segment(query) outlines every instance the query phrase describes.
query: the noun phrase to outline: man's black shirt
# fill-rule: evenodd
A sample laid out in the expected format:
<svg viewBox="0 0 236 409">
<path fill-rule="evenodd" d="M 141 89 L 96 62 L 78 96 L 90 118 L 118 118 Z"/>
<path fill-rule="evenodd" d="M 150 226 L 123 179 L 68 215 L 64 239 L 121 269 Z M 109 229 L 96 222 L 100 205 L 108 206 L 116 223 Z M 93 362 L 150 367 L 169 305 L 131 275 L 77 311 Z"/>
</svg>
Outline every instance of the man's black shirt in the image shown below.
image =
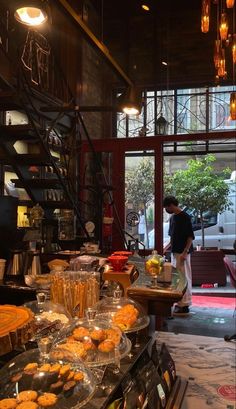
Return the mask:
<svg viewBox="0 0 236 409">
<path fill-rule="evenodd" d="M 173 214 L 170 219 L 169 229 L 168 233 L 171 239 L 171 252 L 174 253 L 181 253 L 184 251 L 186 244 L 188 238 L 190 237 L 195 238 L 192 227 L 191 219 L 189 215 L 183 211 L 181 211 L 181 212 L 177 214 Z M 193 252 L 193 245 L 190 246 L 189 252 Z"/>
</svg>

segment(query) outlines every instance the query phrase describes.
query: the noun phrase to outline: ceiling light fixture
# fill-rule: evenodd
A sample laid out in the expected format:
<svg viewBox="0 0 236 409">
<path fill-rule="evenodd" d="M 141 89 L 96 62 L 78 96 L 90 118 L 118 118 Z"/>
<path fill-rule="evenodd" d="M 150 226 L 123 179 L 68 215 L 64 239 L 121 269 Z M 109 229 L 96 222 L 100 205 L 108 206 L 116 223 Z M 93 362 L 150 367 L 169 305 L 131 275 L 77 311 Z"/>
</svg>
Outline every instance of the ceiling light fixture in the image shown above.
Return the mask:
<svg viewBox="0 0 236 409">
<path fill-rule="evenodd" d="M 48 18 L 48 14 L 45 6 L 45 2 L 42 0 L 32 0 L 30 1 L 27 0 L 23 1 L 19 1 L 16 8 L 15 9 L 14 16 L 16 20 L 20 23 L 29 27 L 33 27 L 38 26 L 46 22 Z"/>
<path fill-rule="evenodd" d="M 150 8 L 148 4 L 145 3 L 141 5 L 142 9 L 146 11 L 150 11 Z"/>
<path fill-rule="evenodd" d="M 142 106 L 142 102 L 141 93 L 137 91 L 136 87 L 133 85 L 127 88 L 124 92 L 124 93 L 120 95 L 117 99 L 118 99 L 118 105 L 117 103 L 118 111 L 119 111 L 123 112 L 128 115 L 137 115 L 141 113 Z"/>
</svg>

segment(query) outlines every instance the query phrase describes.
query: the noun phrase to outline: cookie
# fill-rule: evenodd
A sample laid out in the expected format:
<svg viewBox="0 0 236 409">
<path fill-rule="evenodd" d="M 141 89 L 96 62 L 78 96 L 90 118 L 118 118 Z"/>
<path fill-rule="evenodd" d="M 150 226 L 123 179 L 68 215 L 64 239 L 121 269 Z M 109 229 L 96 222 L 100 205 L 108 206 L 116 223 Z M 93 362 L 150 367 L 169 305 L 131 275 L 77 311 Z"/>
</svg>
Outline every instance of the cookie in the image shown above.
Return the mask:
<svg viewBox="0 0 236 409">
<path fill-rule="evenodd" d="M 63 392 L 65 397 L 67 397 L 67 398 L 73 394 L 73 391 L 76 385 L 76 382 L 74 381 L 69 381 L 65 383 L 63 387 Z"/>
<path fill-rule="evenodd" d="M 17 405 L 17 400 L 13 398 L 8 398 L 0 400 L 0 409 L 15 409 Z"/>
<path fill-rule="evenodd" d="M 61 365 L 60 372 L 60 377 L 65 378 L 68 376 L 71 368 L 70 364 L 66 364 L 62 366 Z"/>
<path fill-rule="evenodd" d="M 63 387 L 63 385 L 64 385 L 62 381 L 59 381 L 53 384 L 51 384 L 50 388 L 50 392 L 56 394 L 56 395 L 60 393 L 62 391 Z"/>
<path fill-rule="evenodd" d="M 22 374 L 20 373 L 18 373 L 14 375 L 11 377 L 11 382 L 15 383 L 19 382 L 22 377 Z"/>
<path fill-rule="evenodd" d="M 17 400 L 20 404 L 20 402 L 30 401 L 34 401 L 36 400 L 38 395 L 36 391 L 32 390 L 27 390 L 20 392 L 17 396 Z"/>
<path fill-rule="evenodd" d="M 57 401 L 57 396 L 53 393 L 45 393 L 39 397 L 38 400 L 38 404 L 43 407 L 48 407 L 54 405 Z"/>
<path fill-rule="evenodd" d="M 36 409 L 38 408 L 38 404 L 36 402 L 30 401 L 24 401 L 26 402 L 22 402 L 18 405 L 17 405 L 16 409 Z"/>
<path fill-rule="evenodd" d="M 38 365 L 37 363 L 29 363 L 24 367 L 24 371 L 29 371 L 35 369 L 37 369 Z"/>
<path fill-rule="evenodd" d="M 70 371 L 67 377 L 67 381 L 73 380 L 75 372 L 74 371 Z"/>
<path fill-rule="evenodd" d="M 74 376 L 74 381 L 82 381 L 84 378 L 84 374 L 81 372 L 76 372 Z"/>
<path fill-rule="evenodd" d="M 38 367 L 38 371 L 43 372 L 48 372 L 50 370 L 51 366 L 50 364 L 44 364 L 40 367 Z"/>
<path fill-rule="evenodd" d="M 52 365 L 51 366 L 49 370 L 49 372 L 59 372 L 61 367 L 62 366 L 58 363 Z"/>
</svg>

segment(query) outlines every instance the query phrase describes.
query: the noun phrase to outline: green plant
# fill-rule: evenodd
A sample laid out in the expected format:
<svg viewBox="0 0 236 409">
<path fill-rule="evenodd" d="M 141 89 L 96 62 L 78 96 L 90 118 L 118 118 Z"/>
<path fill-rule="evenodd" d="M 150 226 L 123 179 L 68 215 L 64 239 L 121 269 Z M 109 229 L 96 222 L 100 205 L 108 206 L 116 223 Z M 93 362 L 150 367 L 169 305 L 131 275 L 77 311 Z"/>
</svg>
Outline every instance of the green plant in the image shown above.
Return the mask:
<svg viewBox="0 0 236 409">
<path fill-rule="evenodd" d="M 172 177 L 165 175 L 165 194 L 171 194 L 177 197 L 181 204 L 196 209 L 197 214 L 201 225 L 202 241 L 203 248 L 205 244 L 204 229 L 204 212 L 209 211 L 218 213 L 222 213 L 225 209 L 230 209 L 231 202 L 228 198 L 229 192 L 229 188 L 227 184 L 224 180 L 229 174 L 229 169 L 227 168 L 222 171 L 220 176 L 217 175 L 213 165 L 216 160 L 215 155 L 209 154 L 200 159 L 193 160 L 193 158 L 187 162 L 187 169 L 183 170 L 178 170 Z"/>
</svg>

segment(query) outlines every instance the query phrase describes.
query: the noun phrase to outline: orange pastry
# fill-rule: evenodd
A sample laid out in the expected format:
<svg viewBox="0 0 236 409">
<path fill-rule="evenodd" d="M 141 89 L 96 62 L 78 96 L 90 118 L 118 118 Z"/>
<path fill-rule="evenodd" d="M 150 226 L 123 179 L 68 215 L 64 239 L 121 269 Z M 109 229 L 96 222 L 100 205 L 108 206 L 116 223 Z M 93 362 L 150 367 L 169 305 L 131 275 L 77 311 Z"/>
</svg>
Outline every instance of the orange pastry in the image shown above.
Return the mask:
<svg viewBox="0 0 236 409">
<path fill-rule="evenodd" d="M 106 339 L 108 339 L 112 341 L 116 346 L 119 345 L 121 337 L 121 333 L 119 329 L 111 328 L 106 330 Z"/>
<path fill-rule="evenodd" d="M 87 328 L 81 327 L 77 327 L 79 328 L 74 329 L 73 334 L 72 334 L 75 339 L 78 340 L 84 340 L 82 339 L 86 336 L 89 336 L 89 330 Z"/>
<path fill-rule="evenodd" d="M 38 365 L 37 363 L 31 363 L 27 364 L 24 368 L 24 371 L 28 371 L 32 370 L 37 369 Z"/>
<path fill-rule="evenodd" d="M 90 332 L 90 337 L 94 340 L 99 341 L 103 341 L 106 337 L 106 335 L 105 330 L 101 329 L 96 329 Z"/>
<path fill-rule="evenodd" d="M 46 407 L 54 405 L 57 401 L 57 396 L 53 393 L 45 393 L 39 397 L 38 400 L 38 404 L 43 407 Z"/>
<path fill-rule="evenodd" d="M 92 341 L 92 340 L 89 339 L 83 342 L 83 346 L 86 352 L 87 351 L 92 350 L 96 350 L 96 347 Z"/>
<path fill-rule="evenodd" d="M 17 405 L 17 400 L 13 398 L 8 398 L 0 400 L 0 409 L 15 409 Z"/>
<path fill-rule="evenodd" d="M 115 348 L 115 344 L 111 340 L 107 339 L 103 341 L 98 345 L 98 350 L 101 352 L 108 353 L 114 350 Z"/>
<path fill-rule="evenodd" d="M 18 405 L 17 405 L 16 409 L 36 409 L 38 408 L 38 404 L 36 402 L 30 401 L 24 401 L 26 402 L 22 402 Z"/>
<path fill-rule="evenodd" d="M 38 371 L 43 372 L 48 372 L 49 371 L 51 366 L 49 365 L 51 364 L 44 364 L 40 367 L 38 367 Z"/>
<path fill-rule="evenodd" d="M 81 372 L 76 372 L 74 376 L 74 380 L 77 381 L 82 381 L 84 378 L 84 374 Z"/>
<path fill-rule="evenodd" d="M 26 391 L 21 391 L 17 396 L 17 400 L 20 404 L 20 402 L 31 401 L 35 401 L 37 399 L 38 395 L 38 393 L 36 391 L 32 390 L 24 390 Z"/>
</svg>

